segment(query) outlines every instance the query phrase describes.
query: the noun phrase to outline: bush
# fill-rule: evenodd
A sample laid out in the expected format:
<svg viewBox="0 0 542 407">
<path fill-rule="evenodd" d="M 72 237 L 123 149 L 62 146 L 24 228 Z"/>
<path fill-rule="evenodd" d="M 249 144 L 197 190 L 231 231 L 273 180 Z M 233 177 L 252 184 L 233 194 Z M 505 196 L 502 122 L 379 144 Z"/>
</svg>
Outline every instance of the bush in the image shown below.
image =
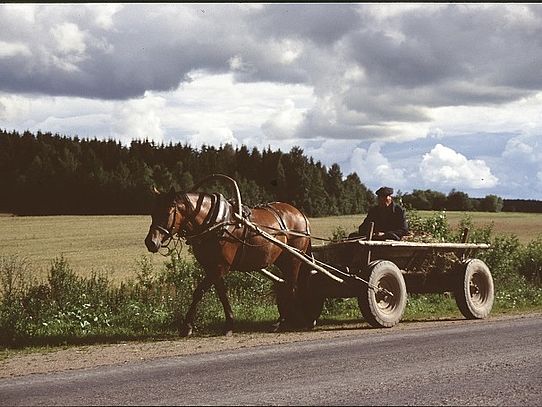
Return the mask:
<svg viewBox="0 0 542 407">
<path fill-rule="evenodd" d="M 490 250 L 482 251 L 479 256 L 488 266 L 497 285 L 514 285 L 518 280 L 519 276 L 516 271 L 521 245 L 517 237 L 513 235 L 509 236 L 496 236 L 492 242 L 491 241 Z"/>
<path fill-rule="evenodd" d="M 494 225 L 494 223 L 481 227 L 476 227 L 472 220 L 472 216 L 466 213 L 459 222 L 456 233 L 451 235 L 451 240 L 453 241 L 460 242 L 462 238 L 463 233 L 466 228 L 469 232 L 467 241 L 474 243 L 488 243 L 491 241 Z"/>
<path fill-rule="evenodd" d="M 347 233 L 345 229 L 341 226 L 339 226 L 335 228 L 336 229 L 332 232 L 332 236 L 328 239 L 332 242 L 338 242 L 343 240 L 347 238 Z"/>
<path fill-rule="evenodd" d="M 531 242 L 527 247 L 523 247 L 516 236 L 497 236 L 493 241 L 490 249 L 484 252 L 480 257 L 490 268 L 495 284 L 495 310 L 526 309 L 539 307 L 542 303 L 542 289 L 529 281 L 529 277 L 536 277 L 535 272 L 541 263 L 537 263 L 536 259 L 540 260 L 542 255 L 538 240 Z"/>
<path fill-rule="evenodd" d="M 18 296 L 25 291 L 28 286 L 33 284 L 32 270 L 26 259 L 22 259 L 14 255 L 9 256 L 0 256 L 0 300 L 5 301 L 9 301 L 13 298 Z"/>
<path fill-rule="evenodd" d="M 517 263 L 517 267 L 519 274 L 525 277 L 529 281 L 539 287 L 542 287 L 542 236 L 539 236 L 538 238 L 530 242 L 524 249 L 520 250 Z"/>
<path fill-rule="evenodd" d="M 27 261 L 16 256 L 0 256 L 0 343 L 15 344 L 20 338 L 29 335 L 29 316 L 25 314 L 22 301 L 22 297 L 33 281 L 32 276 L 32 271 Z"/>
<path fill-rule="evenodd" d="M 409 230 L 416 240 L 427 241 L 439 241 L 443 242 L 450 239 L 450 229 L 445 211 L 432 213 L 431 217 L 423 218 L 415 211 L 409 211 L 407 215 Z"/>
</svg>

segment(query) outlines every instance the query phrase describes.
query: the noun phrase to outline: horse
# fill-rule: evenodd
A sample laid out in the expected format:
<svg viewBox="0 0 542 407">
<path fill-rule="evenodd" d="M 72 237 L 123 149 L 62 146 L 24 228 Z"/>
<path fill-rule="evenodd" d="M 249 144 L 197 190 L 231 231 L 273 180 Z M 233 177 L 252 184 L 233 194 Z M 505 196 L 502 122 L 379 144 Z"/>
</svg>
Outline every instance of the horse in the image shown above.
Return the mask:
<svg viewBox="0 0 542 407">
<path fill-rule="evenodd" d="M 177 192 L 173 188 L 166 194 L 154 189 L 156 196 L 154 208 L 151 215 L 152 221 L 144 243 L 150 252 L 155 253 L 165 246 L 175 237 L 183 238 L 192 247 L 194 256 L 205 272 L 193 293 L 191 303 L 180 328 L 180 336 L 191 336 L 193 329 L 193 322 L 198 304 L 209 289 L 213 286 L 224 309 L 225 319 L 224 334 L 228 336 L 232 335 L 234 317 L 223 278 L 231 271 L 248 272 L 258 270 L 268 272 L 264 268 L 274 264 L 281 270 L 284 281 L 275 287 L 279 318 L 276 325 L 277 330 L 299 321 L 301 313 L 296 307 L 296 286 L 300 269 L 303 264 L 299 257 L 294 256 L 288 248 L 304 253 L 310 252 L 310 222 L 300 210 L 285 202 L 274 202 L 249 208 L 241 205 L 239 193 L 236 209 L 222 194 L 201 192 Z M 286 245 L 278 245 L 263 235 L 271 236 Z M 247 219 L 242 223 L 241 218 Z"/>
</svg>

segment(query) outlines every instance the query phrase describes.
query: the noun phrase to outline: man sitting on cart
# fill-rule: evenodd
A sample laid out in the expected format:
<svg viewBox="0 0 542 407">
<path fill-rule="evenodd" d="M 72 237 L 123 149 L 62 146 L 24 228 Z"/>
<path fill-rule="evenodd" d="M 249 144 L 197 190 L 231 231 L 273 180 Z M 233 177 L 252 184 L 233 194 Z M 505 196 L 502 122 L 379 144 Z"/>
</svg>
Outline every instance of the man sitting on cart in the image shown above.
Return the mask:
<svg viewBox="0 0 542 407">
<path fill-rule="evenodd" d="M 405 236 L 409 234 L 409 232 L 404 209 L 393 201 L 392 196 L 394 192 L 392 188 L 383 186 L 376 191 L 378 199 L 378 205 L 369 209 L 368 213 L 363 223 L 359 226 L 357 234 L 352 234 L 348 237 L 362 237 L 369 238 L 371 223 L 374 223 L 374 226 L 372 238 L 375 240 L 400 240 Z"/>
</svg>

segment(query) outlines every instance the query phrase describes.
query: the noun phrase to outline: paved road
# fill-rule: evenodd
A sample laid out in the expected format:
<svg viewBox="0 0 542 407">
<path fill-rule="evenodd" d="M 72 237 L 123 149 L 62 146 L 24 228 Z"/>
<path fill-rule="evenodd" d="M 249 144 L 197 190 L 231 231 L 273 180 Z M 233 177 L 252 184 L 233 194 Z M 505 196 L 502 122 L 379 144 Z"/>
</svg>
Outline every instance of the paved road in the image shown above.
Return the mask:
<svg viewBox="0 0 542 407">
<path fill-rule="evenodd" d="M 34 375 L 0 380 L 0 405 L 339 405 L 542 405 L 542 316 L 490 321 L 468 321 L 438 328 L 429 322 L 421 328 L 409 330 L 385 330 L 329 340 L 318 340 L 156 360 L 119 366 L 112 366 L 42 375 Z"/>
</svg>

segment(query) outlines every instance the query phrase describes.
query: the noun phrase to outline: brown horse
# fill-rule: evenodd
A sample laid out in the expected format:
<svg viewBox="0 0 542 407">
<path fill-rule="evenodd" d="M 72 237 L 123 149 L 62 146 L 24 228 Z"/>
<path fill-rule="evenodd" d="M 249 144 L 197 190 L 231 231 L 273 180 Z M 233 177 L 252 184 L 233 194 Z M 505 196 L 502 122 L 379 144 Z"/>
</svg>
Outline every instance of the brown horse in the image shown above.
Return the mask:
<svg viewBox="0 0 542 407">
<path fill-rule="evenodd" d="M 181 335 L 186 336 L 192 334 L 192 326 L 198 304 L 204 295 L 213 285 L 223 306 L 225 315 L 225 335 L 231 335 L 233 330 L 233 315 L 223 279 L 230 270 L 249 271 L 259 270 L 273 264 L 281 270 L 285 282 L 276 285 L 277 301 L 280 316 L 278 325 L 294 321 L 298 314 L 294 306 L 297 279 L 302 262 L 288 251 L 266 238 L 259 231 L 239 220 L 243 215 L 252 225 L 302 253 L 306 253 L 310 247 L 310 228 L 309 221 L 302 212 L 287 203 L 275 202 L 249 209 L 249 214 L 238 215 L 235 207 L 220 194 L 211 194 L 203 192 L 176 193 L 173 187 L 169 193 L 157 193 L 150 229 L 145 239 L 145 244 L 149 251 L 155 253 L 175 236 L 185 239 L 187 243 L 192 245 L 194 255 L 205 271 L 205 275 L 194 291 L 192 301 L 180 330 Z"/>
</svg>

